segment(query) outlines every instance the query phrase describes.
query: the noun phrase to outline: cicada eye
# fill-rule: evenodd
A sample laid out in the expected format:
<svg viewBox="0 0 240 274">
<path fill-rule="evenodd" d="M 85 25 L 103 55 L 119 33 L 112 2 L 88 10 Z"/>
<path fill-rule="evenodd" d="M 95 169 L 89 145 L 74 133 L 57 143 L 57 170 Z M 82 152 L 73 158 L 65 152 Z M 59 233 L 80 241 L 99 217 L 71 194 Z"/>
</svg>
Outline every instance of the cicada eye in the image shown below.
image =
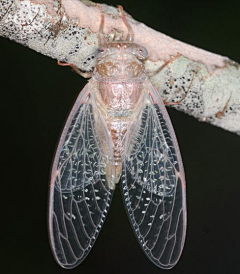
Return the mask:
<svg viewBox="0 0 240 274">
<path fill-rule="evenodd" d="M 98 48 L 95 52 L 95 56 L 97 57 L 101 57 L 102 56 L 106 53 L 106 49 L 104 48 Z"/>
<path fill-rule="evenodd" d="M 103 48 L 99 48 L 98 51 L 99 54 L 103 54 L 105 51 L 105 49 Z"/>
<path fill-rule="evenodd" d="M 145 48 L 141 46 L 139 46 L 137 50 L 137 54 L 139 59 L 144 59 L 148 56 L 148 52 L 147 52 L 146 48 Z"/>
</svg>

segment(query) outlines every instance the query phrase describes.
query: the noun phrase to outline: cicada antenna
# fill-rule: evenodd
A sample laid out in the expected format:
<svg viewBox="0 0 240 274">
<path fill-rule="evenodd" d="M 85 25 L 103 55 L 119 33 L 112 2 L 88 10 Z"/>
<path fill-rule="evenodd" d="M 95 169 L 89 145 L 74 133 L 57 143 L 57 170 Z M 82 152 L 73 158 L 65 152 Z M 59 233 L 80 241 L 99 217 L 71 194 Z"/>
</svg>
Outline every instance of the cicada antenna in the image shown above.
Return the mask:
<svg viewBox="0 0 240 274">
<path fill-rule="evenodd" d="M 128 30 L 128 34 L 126 40 L 129 42 L 133 42 L 134 36 L 133 30 L 126 18 L 123 7 L 120 5 L 118 6 L 121 13 L 121 15 L 122 19 Z"/>
</svg>

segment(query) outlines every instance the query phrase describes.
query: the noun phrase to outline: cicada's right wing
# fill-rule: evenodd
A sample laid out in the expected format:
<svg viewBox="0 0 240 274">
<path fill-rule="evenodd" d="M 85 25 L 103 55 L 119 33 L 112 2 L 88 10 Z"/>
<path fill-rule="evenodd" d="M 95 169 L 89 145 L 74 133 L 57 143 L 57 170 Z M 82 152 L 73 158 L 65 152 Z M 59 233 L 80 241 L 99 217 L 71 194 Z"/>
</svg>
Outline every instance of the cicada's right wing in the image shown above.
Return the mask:
<svg viewBox="0 0 240 274">
<path fill-rule="evenodd" d="M 63 268 L 72 268 L 81 263 L 90 251 L 103 224 L 111 200 L 112 192 L 109 188 L 107 182 L 112 178 L 112 172 L 111 159 L 113 159 L 112 144 L 107 132 L 106 125 L 89 91 L 93 86 L 91 81 L 86 86 L 79 96 L 69 116 L 63 131 L 58 147 L 53 165 L 50 189 L 49 208 L 49 230 L 51 246 L 56 260 Z"/>
<path fill-rule="evenodd" d="M 186 231 L 186 209 L 185 186 L 184 172 L 178 146 L 169 117 L 161 99 L 157 92 L 149 82 L 147 95 L 140 109 L 142 111 L 136 117 L 139 119 L 133 122 L 132 130 L 128 130 L 123 166 L 122 186 L 123 196 L 130 221 L 136 236 L 142 248 L 149 259 L 159 267 L 167 269 L 172 268 L 177 262 L 182 252 Z"/>
</svg>

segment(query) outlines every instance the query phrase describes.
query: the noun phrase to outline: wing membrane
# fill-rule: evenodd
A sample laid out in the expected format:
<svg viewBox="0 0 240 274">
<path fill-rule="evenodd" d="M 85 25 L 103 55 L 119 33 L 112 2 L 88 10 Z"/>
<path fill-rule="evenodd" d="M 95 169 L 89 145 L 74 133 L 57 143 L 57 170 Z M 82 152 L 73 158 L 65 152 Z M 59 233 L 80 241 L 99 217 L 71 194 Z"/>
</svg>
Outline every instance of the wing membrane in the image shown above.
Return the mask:
<svg viewBox="0 0 240 274">
<path fill-rule="evenodd" d="M 101 116 L 89 91 L 91 88 L 91 81 L 84 89 L 79 96 L 70 114 L 62 134 L 53 165 L 50 190 L 49 221 L 50 240 L 53 252 L 57 261 L 62 267 L 69 268 L 73 268 L 83 261 L 89 252 L 93 245 L 105 219 L 108 210 L 112 195 L 112 191 L 108 187 L 107 181 L 111 173 L 111 166 L 107 174 L 106 169 L 112 158 L 112 147 L 106 130 L 106 126 Z"/>
<path fill-rule="evenodd" d="M 181 158 L 176 140 L 171 123 L 165 108 L 161 99 L 152 86 L 149 86 L 151 90 L 143 105 L 143 109 L 139 121 L 134 124 L 134 130 L 130 132 L 126 142 L 125 156 L 123 163 L 123 178 L 122 183 L 123 195 L 129 218 L 139 242 L 144 251 L 150 260 L 160 267 L 167 269 L 173 267 L 177 262 L 181 254 L 184 242 L 186 230 L 186 215 L 185 184 L 184 173 Z"/>
</svg>

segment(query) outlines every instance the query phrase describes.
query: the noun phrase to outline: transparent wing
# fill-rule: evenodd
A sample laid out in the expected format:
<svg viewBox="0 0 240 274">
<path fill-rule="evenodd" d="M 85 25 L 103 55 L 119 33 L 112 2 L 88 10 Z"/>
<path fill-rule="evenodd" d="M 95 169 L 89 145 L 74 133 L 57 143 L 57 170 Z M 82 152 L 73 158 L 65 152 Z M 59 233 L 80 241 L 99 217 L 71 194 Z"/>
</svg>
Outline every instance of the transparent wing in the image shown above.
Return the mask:
<svg viewBox="0 0 240 274">
<path fill-rule="evenodd" d="M 106 132 L 106 126 L 96 106 L 89 90 L 91 90 L 91 80 L 79 96 L 70 114 L 62 134 L 53 165 L 50 189 L 49 210 L 49 228 L 51 245 L 55 258 L 60 265 L 65 268 L 73 268 L 82 262 L 89 252 L 93 245 L 105 219 L 111 199 L 112 193 L 107 184 L 108 176 L 111 176 L 111 167 L 108 165 L 112 157 L 112 149 L 110 140 Z"/>
<path fill-rule="evenodd" d="M 123 163 L 123 169 L 122 184 L 123 196 L 130 221 L 140 244 L 148 258 L 159 267 L 167 269 L 172 267 L 177 263 L 183 248 L 186 230 L 186 208 L 184 172 L 177 142 L 169 117 L 161 99 L 151 84 L 150 87 L 151 90 L 144 103 L 141 116 L 138 121 L 133 126 L 134 130 L 129 133 L 126 142 L 125 157 Z"/>
</svg>

